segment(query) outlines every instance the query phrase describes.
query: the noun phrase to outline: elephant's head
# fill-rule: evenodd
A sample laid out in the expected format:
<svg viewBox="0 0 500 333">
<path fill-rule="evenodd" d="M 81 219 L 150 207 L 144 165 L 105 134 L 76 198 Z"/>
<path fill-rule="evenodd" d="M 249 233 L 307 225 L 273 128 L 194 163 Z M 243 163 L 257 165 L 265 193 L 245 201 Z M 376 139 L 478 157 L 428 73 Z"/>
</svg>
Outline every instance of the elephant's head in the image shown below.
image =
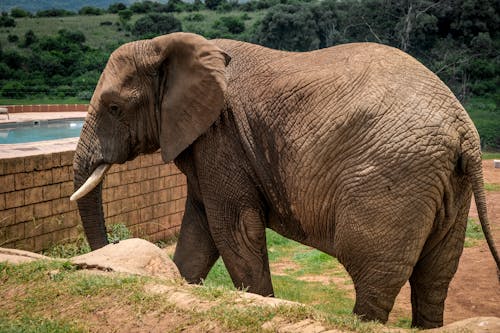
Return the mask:
<svg viewBox="0 0 500 333">
<path fill-rule="evenodd" d="M 113 52 L 101 76 L 91 100 L 87 116 L 76 151 L 74 161 L 74 182 L 76 191 L 70 199 L 78 201 L 78 207 L 88 241 L 93 250 L 108 244 L 102 207 L 102 179 L 112 163 L 123 163 L 134 158 L 139 154 L 153 152 L 160 148 L 164 162 L 170 162 L 213 124 L 220 114 L 224 104 L 224 93 L 226 88 L 225 67 L 229 61 L 229 56 L 213 44 L 200 36 L 186 33 L 175 33 L 148 40 L 136 41 L 122 46 Z"/>
</svg>

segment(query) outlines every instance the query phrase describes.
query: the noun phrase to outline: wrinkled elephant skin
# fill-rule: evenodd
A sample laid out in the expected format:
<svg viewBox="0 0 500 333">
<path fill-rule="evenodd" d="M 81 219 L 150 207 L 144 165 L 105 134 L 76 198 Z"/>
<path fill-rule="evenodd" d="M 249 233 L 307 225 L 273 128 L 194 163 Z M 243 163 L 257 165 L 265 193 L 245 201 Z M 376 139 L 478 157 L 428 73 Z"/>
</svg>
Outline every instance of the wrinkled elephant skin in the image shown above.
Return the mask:
<svg viewBox="0 0 500 333">
<path fill-rule="evenodd" d="M 317 248 L 338 258 L 352 277 L 357 292 L 354 312 L 366 320 L 386 321 L 401 287 L 409 279 L 412 290 L 413 325 L 426 328 L 442 326 L 444 301 L 462 251 L 471 196 L 475 195 L 481 222 L 493 255 L 500 266 L 488 226 L 482 176 L 479 136 L 467 113 L 448 88 L 431 72 L 410 56 L 396 49 L 372 43 L 349 44 L 305 53 L 282 52 L 247 43 L 228 40 L 208 41 L 194 34 L 177 33 L 126 44 L 112 54 L 95 90 L 75 157 L 75 190 L 86 184 L 82 195 L 76 195 L 85 231 L 93 250 L 107 244 L 101 200 L 102 165 L 120 163 L 161 148 L 164 162 L 173 161 L 187 177 L 188 195 L 174 260 L 184 278 L 193 283 L 201 283 L 219 256 L 223 259 L 235 285 L 265 296 L 273 294 L 266 245 L 265 229 L 270 228 L 287 237 Z"/>
</svg>

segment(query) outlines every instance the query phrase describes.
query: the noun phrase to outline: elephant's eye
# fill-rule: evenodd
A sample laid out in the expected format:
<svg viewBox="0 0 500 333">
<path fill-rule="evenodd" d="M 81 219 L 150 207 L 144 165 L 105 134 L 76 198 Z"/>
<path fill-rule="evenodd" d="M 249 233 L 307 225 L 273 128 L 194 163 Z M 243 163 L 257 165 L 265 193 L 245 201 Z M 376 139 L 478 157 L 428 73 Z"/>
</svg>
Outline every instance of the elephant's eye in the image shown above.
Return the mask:
<svg viewBox="0 0 500 333">
<path fill-rule="evenodd" d="M 114 104 L 110 104 L 109 106 L 109 110 L 111 114 L 115 116 L 119 116 L 120 112 L 120 109 L 118 105 Z"/>
</svg>

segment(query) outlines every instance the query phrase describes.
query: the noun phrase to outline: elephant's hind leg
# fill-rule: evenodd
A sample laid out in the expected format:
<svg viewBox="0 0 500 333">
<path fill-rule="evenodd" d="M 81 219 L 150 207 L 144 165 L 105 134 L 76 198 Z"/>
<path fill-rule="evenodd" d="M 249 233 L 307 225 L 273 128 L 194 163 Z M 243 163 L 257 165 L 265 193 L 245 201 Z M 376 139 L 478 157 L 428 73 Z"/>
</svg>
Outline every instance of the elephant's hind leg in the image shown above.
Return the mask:
<svg viewBox="0 0 500 333">
<path fill-rule="evenodd" d="M 186 208 L 181 226 L 181 229 L 174 256 L 174 260 L 182 276 L 190 283 L 201 283 L 206 277 L 208 273 L 219 256 L 219 253 L 210 234 L 205 213 L 202 204 L 196 202 L 189 194 L 186 203 Z"/>
<path fill-rule="evenodd" d="M 444 234 L 437 232 L 432 235 L 427 242 L 410 278 L 412 310 L 412 326 L 426 329 L 442 326 L 445 301 L 449 285 L 457 269 L 464 242 L 470 199 L 465 199 L 471 192 L 465 191 L 453 202 L 448 202 L 448 212 L 437 218 L 437 225 L 443 228 L 449 227 Z M 455 203 L 461 206 L 454 208 Z"/>
</svg>

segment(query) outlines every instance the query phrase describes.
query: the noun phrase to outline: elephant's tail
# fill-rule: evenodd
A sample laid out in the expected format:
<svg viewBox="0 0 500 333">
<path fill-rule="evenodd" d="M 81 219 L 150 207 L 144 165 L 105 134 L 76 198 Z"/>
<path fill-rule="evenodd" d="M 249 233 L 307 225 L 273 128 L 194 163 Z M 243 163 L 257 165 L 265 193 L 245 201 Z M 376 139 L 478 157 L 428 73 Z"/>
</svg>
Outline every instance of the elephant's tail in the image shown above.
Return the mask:
<svg viewBox="0 0 500 333">
<path fill-rule="evenodd" d="M 493 256 L 497 266 L 498 276 L 500 280 L 500 257 L 494 242 L 487 214 L 486 196 L 485 195 L 482 166 L 480 155 L 479 153 L 467 160 L 467 173 L 470 177 L 476 205 L 481 226 L 490 250 Z"/>
</svg>

